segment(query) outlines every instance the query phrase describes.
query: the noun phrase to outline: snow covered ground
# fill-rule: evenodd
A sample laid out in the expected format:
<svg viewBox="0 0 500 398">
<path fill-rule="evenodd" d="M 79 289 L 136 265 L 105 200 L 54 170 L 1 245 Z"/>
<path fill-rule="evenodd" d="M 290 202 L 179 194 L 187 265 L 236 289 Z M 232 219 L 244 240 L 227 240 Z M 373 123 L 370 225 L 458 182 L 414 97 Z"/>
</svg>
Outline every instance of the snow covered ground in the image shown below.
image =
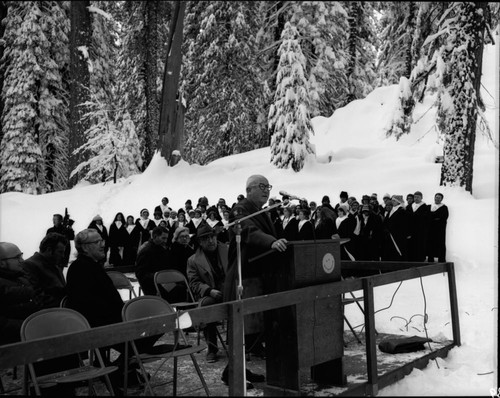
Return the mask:
<svg viewBox="0 0 500 398">
<path fill-rule="evenodd" d="M 313 120 L 315 135 L 310 139 L 316 147 L 317 157 L 309 159 L 304 169 L 298 174 L 290 170 L 279 170 L 270 165 L 270 150 L 265 148 L 217 160 L 206 166 L 190 165 L 183 161 L 171 169 L 158 154 L 144 173 L 118 182 L 94 185 L 82 184 L 70 190 L 37 196 L 15 193 L 0 194 L 0 240 L 17 243 L 27 258 L 35 252 L 47 229 L 52 226 L 52 213 L 63 213 L 66 206 L 74 221 L 75 232 L 85 229 L 96 214 L 100 214 L 108 227 L 117 212 L 138 217 L 142 208 L 154 209 L 164 195 L 168 197 L 172 208 L 179 209 L 189 197 L 195 205 L 199 197 L 206 196 L 213 205 L 221 196 L 231 205 L 239 194 L 244 192 L 245 180 L 252 174 L 264 174 L 274 187 L 270 195 L 279 197 L 280 189 L 319 202 L 325 194 L 336 204 L 340 191 L 344 190 L 360 199 L 363 194 L 377 193 L 380 199 L 384 193 L 404 195 L 418 191 L 423 192 L 425 202 L 431 204 L 435 192 L 442 192 L 450 212 L 447 240 L 447 260 L 455 263 L 462 345 L 451 350 L 447 358 L 432 362 L 423 371 L 415 370 L 401 381 L 380 391 L 379 395 L 397 396 L 406 395 L 490 395 L 490 389 L 498 387 L 497 353 L 498 285 L 498 149 L 484 136 L 478 134 L 475 154 L 473 195 L 467 194 L 462 188 L 439 187 L 440 164 L 433 163 L 435 156 L 442 154 L 442 144 L 438 142 L 433 120 L 432 97 L 417 105 L 412 133 L 398 141 L 385 137 L 384 129 L 391 117 L 391 110 L 397 94 L 397 85 L 376 89 L 365 99 L 352 102 L 329 117 L 318 117 Z M 376 315 L 377 331 L 424 336 L 422 316 L 414 316 L 406 331 L 404 319 L 409 320 L 414 314 L 423 314 L 425 293 L 428 317 L 427 332 L 434 340 L 451 339 L 451 331 L 447 279 L 444 274 L 423 278 L 423 291 L 419 280 L 404 281 L 396 294 L 392 306 Z M 486 103 L 488 120 L 498 143 L 498 67 L 499 53 L 495 47 L 487 46 L 484 57 L 483 96 Z M 399 285 L 395 284 L 375 289 L 375 310 L 387 307 Z M 362 314 L 353 306 L 347 306 L 347 315 L 354 325 L 362 324 Z"/>
</svg>

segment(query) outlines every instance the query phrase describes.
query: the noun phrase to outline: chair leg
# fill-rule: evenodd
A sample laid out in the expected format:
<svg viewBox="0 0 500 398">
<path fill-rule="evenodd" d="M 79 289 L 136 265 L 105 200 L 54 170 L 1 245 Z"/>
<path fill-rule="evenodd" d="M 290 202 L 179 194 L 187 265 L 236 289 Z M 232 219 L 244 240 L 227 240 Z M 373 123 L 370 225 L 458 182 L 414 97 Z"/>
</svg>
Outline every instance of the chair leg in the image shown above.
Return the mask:
<svg viewBox="0 0 500 398">
<path fill-rule="evenodd" d="M 194 354 L 190 354 L 193 364 L 200 379 L 207 395 L 207 396 L 211 395 L 209 393 L 208 387 L 199 367 L 199 366 L 195 357 Z"/>
<path fill-rule="evenodd" d="M 177 386 L 177 357 L 174 357 L 174 367 L 173 384 L 173 396 L 176 396 Z"/>
</svg>

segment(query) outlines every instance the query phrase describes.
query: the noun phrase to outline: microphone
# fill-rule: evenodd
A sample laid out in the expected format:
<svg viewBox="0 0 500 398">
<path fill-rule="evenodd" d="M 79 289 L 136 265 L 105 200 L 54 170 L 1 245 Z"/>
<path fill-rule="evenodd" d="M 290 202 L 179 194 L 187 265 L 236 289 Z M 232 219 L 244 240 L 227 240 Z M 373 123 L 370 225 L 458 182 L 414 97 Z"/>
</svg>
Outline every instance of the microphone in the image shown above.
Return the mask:
<svg viewBox="0 0 500 398">
<path fill-rule="evenodd" d="M 293 195 L 285 191 L 279 191 L 279 194 L 283 196 L 288 196 L 289 198 L 289 200 L 304 200 L 304 199 L 299 197 L 295 195 Z"/>
</svg>

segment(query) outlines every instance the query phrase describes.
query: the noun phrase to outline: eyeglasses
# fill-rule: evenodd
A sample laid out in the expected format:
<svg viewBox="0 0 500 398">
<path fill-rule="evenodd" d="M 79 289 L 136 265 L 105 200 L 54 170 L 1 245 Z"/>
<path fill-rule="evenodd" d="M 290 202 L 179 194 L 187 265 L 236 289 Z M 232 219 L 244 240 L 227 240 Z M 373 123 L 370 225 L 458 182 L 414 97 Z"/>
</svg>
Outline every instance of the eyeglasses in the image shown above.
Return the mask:
<svg viewBox="0 0 500 398">
<path fill-rule="evenodd" d="M 261 190 L 261 191 L 265 191 L 266 190 L 271 191 L 272 189 L 272 185 L 260 183 L 260 184 L 254 186 L 258 186 Z"/>
<path fill-rule="evenodd" d="M 86 244 L 91 244 L 96 243 L 100 244 L 104 243 L 104 240 L 103 239 L 99 239 L 97 240 L 86 242 L 83 243 Z"/>
<path fill-rule="evenodd" d="M 13 257 L 10 257 L 2 259 L 3 260 L 11 260 L 15 259 L 19 261 L 23 261 L 22 260 L 23 253 L 21 253 Z"/>
</svg>

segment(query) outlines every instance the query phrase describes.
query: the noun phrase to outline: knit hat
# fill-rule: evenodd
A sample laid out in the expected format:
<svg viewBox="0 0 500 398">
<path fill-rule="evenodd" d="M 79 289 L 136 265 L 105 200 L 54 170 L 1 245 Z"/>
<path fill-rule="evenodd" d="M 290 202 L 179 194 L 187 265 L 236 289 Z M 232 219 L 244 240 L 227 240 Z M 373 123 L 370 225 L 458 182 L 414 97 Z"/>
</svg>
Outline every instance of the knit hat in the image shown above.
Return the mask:
<svg viewBox="0 0 500 398">
<path fill-rule="evenodd" d="M 390 200 L 391 196 L 389 193 L 385 193 L 387 194 L 384 194 L 383 199 L 388 198 L 389 198 Z"/>
<path fill-rule="evenodd" d="M 401 195 L 393 195 L 391 198 L 391 200 L 397 202 L 397 204 L 402 204 L 404 203 L 403 198 L 403 196 Z"/>
<path fill-rule="evenodd" d="M 96 215 L 92 220 L 92 221 L 96 221 L 100 220 L 101 221 L 103 220 L 101 216 L 100 215 Z"/>
</svg>

